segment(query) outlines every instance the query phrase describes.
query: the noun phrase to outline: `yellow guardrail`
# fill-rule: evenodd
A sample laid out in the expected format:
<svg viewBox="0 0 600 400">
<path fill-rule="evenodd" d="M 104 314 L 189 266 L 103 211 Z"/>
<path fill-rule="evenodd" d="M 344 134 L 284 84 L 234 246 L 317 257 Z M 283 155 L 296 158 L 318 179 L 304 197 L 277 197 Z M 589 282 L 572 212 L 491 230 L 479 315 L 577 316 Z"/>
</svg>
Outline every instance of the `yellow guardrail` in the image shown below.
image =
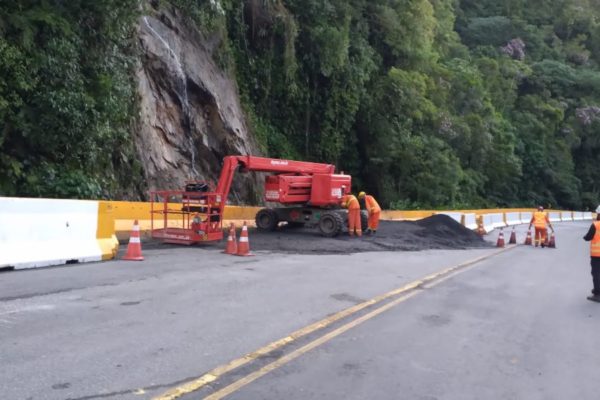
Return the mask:
<svg viewBox="0 0 600 400">
<path fill-rule="evenodd" d="M 110 210 L 116 236 L 121 240 L 126 240 L 129 236 L 134 220 L 138 219 L 142 237 L 149 237 L 151 228 L 151 203 L 147 202 L 113 201 L 107 201 L 107 210 Z M 435 214 L 445 213 L 458 214 L 475 214 L 479 223 L 483 215 L 492 214 L 502 214 L 505 219 L 506 213 L 529 213 L 534 212 L 535 208 L 496 208 L 492 209 L 439 210 L 412 210 L 408 211 L 388 210 L 383 210 L 381 216 L 382 220 L 406 220 L 413 221 L 429 217 Z M 238 227 L 245 221 L 250 225 L 254 225 L 255 214 L 263 207 L 245 206 L 225 206 L 223 226 L 233 223 Z M 177 226 L 178 215 L 169 215 L 169 221 L 173 226 Z M 180 203 L 169 203 L 170 207 L 177 208 Z M 545 210 L 549 212 L 562 212 L 559 210 Z M 464 224 L 466 219 L 462 218 L 462 223 Z M 161 205 L 155 203 L 155 208 Z M 571 211 L 571 216 L 575 215 Z"/>
</svg>

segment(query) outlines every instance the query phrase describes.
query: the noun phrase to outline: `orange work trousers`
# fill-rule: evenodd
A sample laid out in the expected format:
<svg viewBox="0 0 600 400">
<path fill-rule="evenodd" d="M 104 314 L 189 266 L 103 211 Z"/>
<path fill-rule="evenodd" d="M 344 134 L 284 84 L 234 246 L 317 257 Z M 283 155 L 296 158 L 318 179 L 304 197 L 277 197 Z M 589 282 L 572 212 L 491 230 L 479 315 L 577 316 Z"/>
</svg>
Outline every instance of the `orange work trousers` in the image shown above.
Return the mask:
<svg viewBox="0 0 600 400">
<path fill-rule="evenodd" d="M 535 237 L 534 242 L 536 247 L 546 242 L 547 234 L 547 229 L 545 228 L 537 228 L 536 226 L 535 231 Z"/>
<path fill-rule="evenodd" d="M 359 208 L 355 209 L 348 209 L 348 224 L 349 236 L 353 236 L 355 232 L 357 236 L 362 236 L 360 209 Z"/>
<path fill-rule="evenodd" d="M 377 230 L 379 225 L 380 215 L 381 214 L 378 210 L 378 212 L 369 213 L 368 224 L 369 229 L 373 231 Z"/>
</svg>

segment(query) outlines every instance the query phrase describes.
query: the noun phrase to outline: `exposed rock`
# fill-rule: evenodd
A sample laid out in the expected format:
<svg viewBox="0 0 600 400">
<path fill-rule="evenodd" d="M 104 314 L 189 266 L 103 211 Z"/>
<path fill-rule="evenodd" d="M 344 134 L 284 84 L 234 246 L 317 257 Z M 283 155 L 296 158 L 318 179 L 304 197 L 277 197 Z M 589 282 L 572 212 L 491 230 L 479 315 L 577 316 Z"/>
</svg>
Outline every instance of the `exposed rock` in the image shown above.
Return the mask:
<svg viewBox="0 0 600 400">
<path fill-rule="evenodd" d="M 238 90 L 233 78 L 215 63 L 214 54 L 219 43 L 219 37 L 206 38 L 196 29 L 190 26 L 176 10 L 160 8 L 151 15 L 142 16 L 139 21 L 140 62 L 137 74 L 140 109 L 139 124 L 135 138 L 136 145 L 149 189 L 181 189 L 187 180 L 203 180 L 217 182 L 223 157 L 230 154 L 258 154 L 258 146 L 248 127 L 240 104 Z M 253 175 L 237 175 L 229 199 L 235 203 L 255 203 L 259 197 L 256 190 L 262 186 Z"/>
</svg>

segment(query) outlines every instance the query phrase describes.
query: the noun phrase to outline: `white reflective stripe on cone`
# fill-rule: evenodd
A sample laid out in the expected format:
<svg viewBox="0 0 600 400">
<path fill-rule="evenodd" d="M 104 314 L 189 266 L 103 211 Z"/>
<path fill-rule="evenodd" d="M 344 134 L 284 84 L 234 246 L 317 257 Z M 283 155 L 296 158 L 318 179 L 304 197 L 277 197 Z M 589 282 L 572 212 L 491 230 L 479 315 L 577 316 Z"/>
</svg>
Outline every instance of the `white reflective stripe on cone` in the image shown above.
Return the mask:
<svg viewBox="0 0 600 400">
<path fill-rule="evenodd" d="M 132 229 L 132 231 L 140 231 L 140 226 L 138 225 L 134 225 Z"/>
<path fill-rule="evenodd" d="M 131 237 L 129 241 L 129 243 L 140 243 L 140 238 L 138 237 Z"/>
<path fill-rule="evenodd" d="M 248 242 L 248 238 L 246 237 L 240 237 L 239 242 Z"/>
</svg>

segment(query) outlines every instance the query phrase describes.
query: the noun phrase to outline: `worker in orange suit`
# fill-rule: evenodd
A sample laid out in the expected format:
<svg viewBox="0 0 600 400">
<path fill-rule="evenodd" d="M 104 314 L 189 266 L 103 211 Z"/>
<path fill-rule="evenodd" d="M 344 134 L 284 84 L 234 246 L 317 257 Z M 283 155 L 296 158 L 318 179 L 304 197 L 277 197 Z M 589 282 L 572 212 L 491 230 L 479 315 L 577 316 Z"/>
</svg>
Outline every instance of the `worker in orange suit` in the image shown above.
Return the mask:
<svg viewBox="0 0 600 400">
<path fill-rule="evenodd" d="M 375 234 L 378 228 L 380 219 L 381 209 L 379 205 L 373 196 L 368 195 L 363 191 L 359 193 L 358 198 L 360 203 L 364 203 L 364 207 L 368 213 L 368 228 L 366 232 L 368 234 Z"/>
<path fill-rule="evenodd" d="M 593 286 L 592 295 L 587 297 L 588 300 L 600 302 L 600 204 L 596 210 L 596 221 L 593 222 L 584 238 L 585 241 L 590 241 L 591 271 L 593 282 Z"/>
<path fill-rule="evenodd" d="M 357 237 L 361 237 L 362 233 L 360 211 L 360 205 L 358 200 L 355 196 L 351 194 L 343 195 L 341 201 L 341 206 L 348 209 L 348 227 L 349 235 L 353 237 L 355 233 Z"/>
<path fill-rule="evenodd" d="M 547 227 L 549 226 L 554 233 L 554 229 L 551 224 L 548 216 L 544 210 L 543 206 L 539 206 L 537 211 L 535 211 L 529 225 L 529 230 L 531 230 L 532 224 L 535 228 L 535 234 L 534 238 L 535 246 L 537 248 L 539 244 L 543 248 L 545 247 L 547 234 Z"/>
</svg>

